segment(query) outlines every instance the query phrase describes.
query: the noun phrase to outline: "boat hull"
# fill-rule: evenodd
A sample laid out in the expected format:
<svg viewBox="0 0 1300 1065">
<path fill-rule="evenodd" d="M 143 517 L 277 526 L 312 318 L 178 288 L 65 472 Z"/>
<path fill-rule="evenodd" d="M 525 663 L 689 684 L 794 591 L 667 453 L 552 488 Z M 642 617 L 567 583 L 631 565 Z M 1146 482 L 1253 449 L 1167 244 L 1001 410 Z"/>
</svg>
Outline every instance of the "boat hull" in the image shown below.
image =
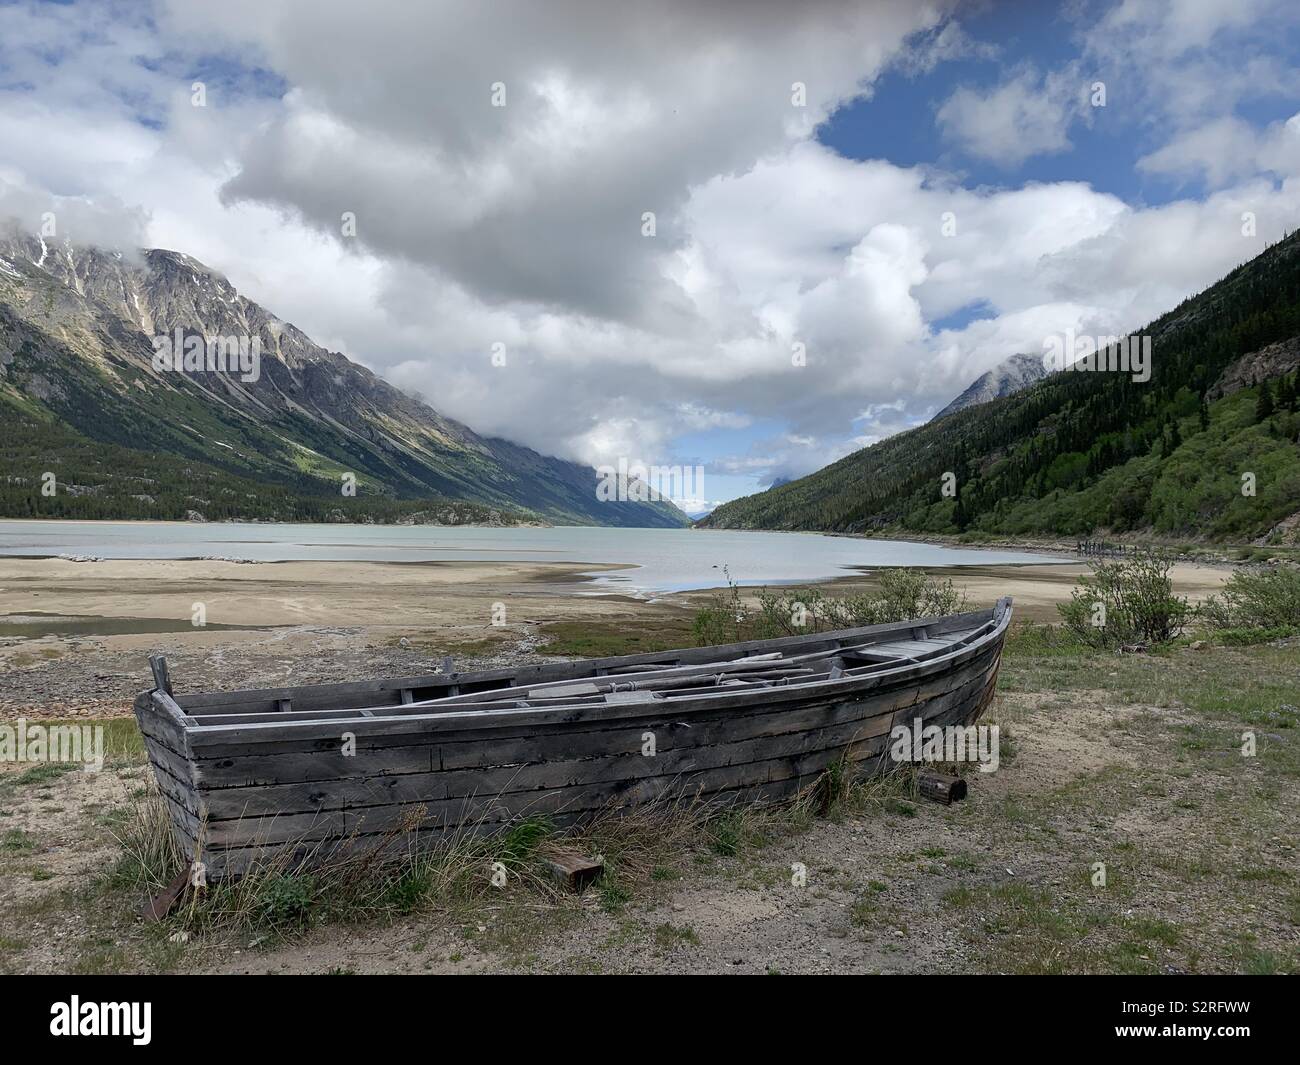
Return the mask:
<svg viewBox="0 0 1300 1065">
<path fill-rule="evenodd" d="M 135 710 L 178 843 L 188 860 L 202 861 L 210 878 L 242 873 L 261 859 L 318 861 L 343 850 L 435 844 L 453 832 L 494 832 L 524 817 L 543 816 L 562 826 L 607 811 L 664 800 L 699 799 L 720 803 L 777 801 L 791 798 L 841 760 L 865 774 L 890 766 L 890 733 L 897 725 L 970 725 L 992 700 L 1010 609 L 1008 602 L 994 611 L 958 616 L 985 625 L 981 636 L 927 659 L 813 682 L 579 706 L 532 706 L 488 712 L 448 706 L 366 709 L 380 689 L 348 693 L 341 707 L 331 686 L 286 689 L 287 697 L 271 697 L 283 710 L 263 712 L 267 693 L 244 693 L 242 716 L 216 695 L 174 697 L 157 690 L 140 694 Z M 944 618 L 912 623 L 924 636 L 942 639 Z M 385 683 L 384 694 L 420 691 L 419 678 Z M 603 660 L 604 670 L 637 668 L 639 657 Z M 452 691 L 475 687 L 486 674 L 460 674 Z"/>
</svg>

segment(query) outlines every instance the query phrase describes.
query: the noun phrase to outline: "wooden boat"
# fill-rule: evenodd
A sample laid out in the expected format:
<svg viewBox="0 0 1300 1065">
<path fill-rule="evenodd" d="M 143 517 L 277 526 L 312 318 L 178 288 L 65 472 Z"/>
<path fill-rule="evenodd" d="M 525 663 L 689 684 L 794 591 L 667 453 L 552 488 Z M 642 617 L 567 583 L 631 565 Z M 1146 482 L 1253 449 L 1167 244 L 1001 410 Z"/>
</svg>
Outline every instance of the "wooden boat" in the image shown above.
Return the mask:
<svg viewBox="0 0 1300 1065">
<path fill-rule="evenodd" d="M 468 673 L 451 672 L 389 680 L 187 695 L 173 693 L 164 660 L 153 657 L 156 688 L 138 696 L 134 709 L 179 843 L 188 860 L 202 860 L 210 877 L 242 873 L 258 858 L 290 851 L 311 860 L 347 847 L 433 841 L 459 827 L 491 832 L 525 816 L 544 815 L 561 825 L 606 810 L 676 795 L 698 796 L 723 802 L 789 798 L 843 758 L 865 773 L 887 764 L 889 733 L 894 724 L 970 724 L 991 700 L 1012 603 L 1004 598 L 992 609 L 900 623 L 728 645 Z"/>
</svg>

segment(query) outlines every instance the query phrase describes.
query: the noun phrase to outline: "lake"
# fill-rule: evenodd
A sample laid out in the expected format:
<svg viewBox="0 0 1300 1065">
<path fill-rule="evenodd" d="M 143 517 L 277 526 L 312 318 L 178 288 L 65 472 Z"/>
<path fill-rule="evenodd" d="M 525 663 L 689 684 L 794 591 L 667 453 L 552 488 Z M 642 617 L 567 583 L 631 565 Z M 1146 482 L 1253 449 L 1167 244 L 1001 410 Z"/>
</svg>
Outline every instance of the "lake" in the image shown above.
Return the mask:
<svg viewBox="0 0 1300 1065">
<path fill-rule="evenodd" d="M 110 559 L 170 559 L 215 558 L 269 562 L 298 560 L 412 562 L 553 562 L 628 565 L 629 570 L 596 572 L 589 591 L 642 595 L 725 585 L 724 566 L 737 584 L 756 585 L 830 580 L 860 570 L 894 566 L 941 566 L 1055 563 L 1061 559 L 1026 552 L 953 548 L 930 544 L 779 532 L 585 527 L 513 528 L 353 525 L 279 525 L 248 523 L 151 523 L 59 521 L 0 521 L 0 555 L 35 557 L 94 557 Z"/>
</svg>

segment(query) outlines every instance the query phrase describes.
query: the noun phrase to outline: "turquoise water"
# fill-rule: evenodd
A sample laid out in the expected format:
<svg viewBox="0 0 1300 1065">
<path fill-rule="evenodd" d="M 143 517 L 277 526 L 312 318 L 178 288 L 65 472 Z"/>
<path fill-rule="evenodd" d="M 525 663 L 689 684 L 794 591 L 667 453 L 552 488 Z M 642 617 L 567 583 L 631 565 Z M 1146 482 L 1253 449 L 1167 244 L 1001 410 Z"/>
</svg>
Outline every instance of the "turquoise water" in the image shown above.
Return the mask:
<svg viewBox="0 0 1300 1065">
<path fill-rule="evenodd" d="M 628 569 L 595 573 L 588 590 L 644 594 L 724 585 L 724 566 L 738 584 L 754 585 L 826 580 L 865 569 L 892 566 L 942 566 L 1052 563 L 1060 560 L 1024 552 L 950 548 L 929 544 L 775 532 L 583 527 L 529 528 L 444 528 L 427 526 L 291 525 L 218 523 L 38 522 L 0 521 L 0 555 L 36 557 L 85 556 L 113 559 L 177 559 L 210 557 L 265 562 L 300 560 L 352 560 L 414 563 L 458 561 L 551 562 L 627 565 Z"/>
</svg>

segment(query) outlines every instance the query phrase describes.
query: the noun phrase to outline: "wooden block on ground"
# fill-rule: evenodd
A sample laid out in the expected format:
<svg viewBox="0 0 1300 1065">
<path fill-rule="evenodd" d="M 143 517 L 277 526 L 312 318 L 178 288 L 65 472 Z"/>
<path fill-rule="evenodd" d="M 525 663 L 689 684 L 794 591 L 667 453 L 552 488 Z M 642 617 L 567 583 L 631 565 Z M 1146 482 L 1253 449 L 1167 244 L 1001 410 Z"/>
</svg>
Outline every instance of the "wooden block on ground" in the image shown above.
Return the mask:
<svg viewBox="0 0 1300 1065">
<path fill-rule="evenodd" d="M 918 793 L 924 797 L 943 804 L 950 804 L 964 800 L 967 795 L 967 785 L 963 778 L 927 771 L 919 771 L 916 780 Z"/>
<path fill-rule="evenodd" d="M 579 893 L 601 876 L 604 868 L 602 862 L 589 858 L 577 851 L 569 848 L 553 847 L 546 850 L 541 856 L 544 866 L 555 880 L 567 889 Z"/>
</svg>

